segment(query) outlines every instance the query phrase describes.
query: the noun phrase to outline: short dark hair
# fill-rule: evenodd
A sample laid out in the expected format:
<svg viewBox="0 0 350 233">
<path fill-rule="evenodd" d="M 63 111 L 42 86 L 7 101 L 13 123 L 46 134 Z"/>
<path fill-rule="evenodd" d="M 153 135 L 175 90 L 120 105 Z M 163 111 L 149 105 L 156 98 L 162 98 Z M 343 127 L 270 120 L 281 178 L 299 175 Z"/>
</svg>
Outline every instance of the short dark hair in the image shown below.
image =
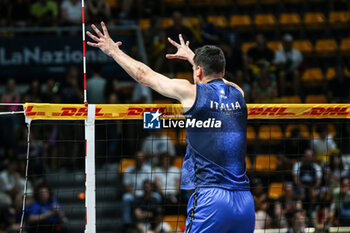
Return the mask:
<svg viewBox="0 0 350 233">
<path fill-rule="evenodd" d="M 194 62 L 196 66 L 200 66 L 203 68 L 204 76 L 207 76 L 212 74 L 216 74 L 224 72 L 226 64 L 226 62 L 225 57 L 223 52 L 219 47 L 211 45 L 205 45 L 195 50 Z"/>
</svg>

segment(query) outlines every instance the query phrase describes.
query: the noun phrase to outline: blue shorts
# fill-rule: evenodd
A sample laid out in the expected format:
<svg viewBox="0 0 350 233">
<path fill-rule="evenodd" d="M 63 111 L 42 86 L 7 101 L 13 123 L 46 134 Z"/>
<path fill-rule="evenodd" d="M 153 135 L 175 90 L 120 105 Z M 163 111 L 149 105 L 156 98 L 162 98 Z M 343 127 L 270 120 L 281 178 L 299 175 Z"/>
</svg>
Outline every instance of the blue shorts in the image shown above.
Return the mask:
<svg viewBox="0 0 350 233">
<path fill-rule="evenodd" d="M 210 233 L 254 233 L 255 219 L 254 201 L 250 191 L 234 191 L 218 188 L 201 188 L 194 192 L 191 197 L 188 204 L 187 211 L 186 228 L 185 233 L 197 233 L 201 232 Z"/>
</svg>

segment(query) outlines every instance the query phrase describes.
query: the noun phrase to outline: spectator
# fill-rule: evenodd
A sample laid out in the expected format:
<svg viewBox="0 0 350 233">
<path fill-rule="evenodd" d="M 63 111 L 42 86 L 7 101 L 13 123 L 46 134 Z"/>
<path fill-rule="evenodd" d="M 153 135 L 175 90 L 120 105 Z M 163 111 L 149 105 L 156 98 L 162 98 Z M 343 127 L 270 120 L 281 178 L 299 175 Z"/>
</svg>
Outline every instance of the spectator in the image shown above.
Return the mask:
<svg viewBox="0 0 350 233">
<path fill-rule="evenodd" d="M 16 196 L 19 191 L 23 191 L 20 188 L 20 176 L 18 172 L 18 165 L 16 160 L 10 160 L 7 166 L 7 169 L 1 172 L 0 175 L 0 204 L 7 205 L 7 206 L 11 205 L 12 201 L 12 199 Z"/>
<path fill-rule="evenodd" d="M 60 233 L 67 232 L 63 224 L 65 217 L 60 205 L 58 201 L 52 197 L 52 193 L 49 187 L 45 185 L 41 184 L 36 189 L 34 195 L 34 202 L 30 208 L 28 215 L 29 230 L 27 231 L 30 233 L 48 233 L 46 232 Z"/>
<path fill-rule="evenodd" d="M 284 183 L 283 189 L 283 193 L 281 197 L 280 197 L 278 201 L 280 202 L 283 208 L 283 213 L 286 217 L 287 219 L 290 218 L 297 207 L 298 201 L 295 196 L 293 188 L 293 183 L 288 181 Z"/>
<path fill-rule="evenodd" d="M 254 80 L 252 91 L 252 98 L 254 102 L 261 101 L 266 101 L 277 97 L 278 94 L 277 89 L 277 85 L 275 81 L 271 78 L 269 72 L 265 69 L 261 69 L 260 73 L 260 77 L 255 81 Z"/>
<path fill-rule="evenodd" d="M 154 221 L 150 224 L 149 222 L 146 226 L 146 232 L 149 232 L 149 230 L 153 230 L 156 233 L 168 233 L 172 232 L 171 226 L 166 222 L 163 221 L 163 212 L 159 207 L 155 212 Z"/>
<path fill-rule="evenodd" d="M 285 139 L 283 143 L 284 150 L 283 148 L 284 154 L 281 160 L 282 164 L 288 169 L 292 168 L 293 164 L 304 156 L 304 153 L 307 148 L 310 148 L 310 143 L 308 139 L 304 138 L 304 137 L 301 132 L 300 128 L 295 128 L 291 130 L 291 132 L 290 137 Z"/>
<path fill-rule="evenodd" d="M 246 56 L 246 62 L 247 68 L 252 70 L 255 75 L 259 73 L 261 68 L 268 68 L 271 64 L 273 60 L 274 56 L 274 52 L 266 46 L 266 43 L 265 38 L 263 34 L 257 34 L 256 37 L 256 46 L 253 47 L 248 50 Z M 255 71 L 253 70 L 257 70 L 257 72 Z"/>
<path fill-rule="evenodd" d="M 336 73 L 335 77 L 331 80 L 329 82 L 327 86 L 328 94 L 328 99 L 335 103 L 348 103 L 350 100 L 350 77 L 344 74 L 344 67 L 340 66 L 339 65 L 336 69 Z"/>
<path fill-rule="evenodd" d="M 146 155 L 151 157 L 158 156 L 162 154 L 168 154 L 172 156 L 175 156 L 175 149 L 173 144 L 170 138 L 162 133 L 162 131 L 158 130 L 153 130 L 150 136 L 146 137 L 143 143 L 142 148 L 142 152 Z"/>
<path fill-rule="evenodd" d="M 199 21 L 199 25 L 201 29 L 200 34 L 200 39 L 199 43 L 203 45 L 211 44 L 214 45 L 218 43 L 220 39 L 218 30 L 217 29 L 214 24 L 209 22 L 207 18 L 208 17 L 203 17 L 202 15 L 198 15 L 197 17 Z"/>
<path fill-rule="evenodd" d="M 325 168 L 325 173 L 324 171 L 325 177 L 326 183 L 327 183 L 329 187 L 336 187 L 340 184 L 340 179 L 344 177 L 348 177 L 350 172 L 348 164 L 343 163 L 341 155 L 338 153 L 331 156 L 330 157 L 329 163 Z"/>
<path fill-rule="evenodd" d="M 78 83 L 78 72 L 77 68 L 73 67 L 72 67 L 68 70 L 65 83 L 62 86 L 60 95 L 61 95 L 63 104 L 64 103 L 73 103 L 78 104 L 76 103 L 81 103 L 83 99 L 83 93 Z"/>
<path fill-rule="evenodd" d="M 0 233 L 8 233 L 9 228 L 11 227 L 10 218 L 10 210 L 7 205 L 0 204 Z"/>
<path fill-rule="evenodd" d="M 126 192 L 123 194 L 122 201 L 123 216 L 122 216 L 124 224 L 131 224 L 132 222 L 131 206 L 135 199 L 143 195 L 143 189 L 142 189 L 144 181 L 152 179 L 151 167 L 145 163 L 145 156 L 140 150 L 136 155 L 136 164 L 127 168 L 124 173 L 123 184 L 124 184 L 124 188 Z"/>
<path fill-rule="evenodd" d="M 293 217 L 291 222 L 291 226 L 288 230 L 287 233 L 305 233 L 306 221 L 305 214 L 303 210 L 298 210 L 294 212 Z"/>
<path fill-rule="evenodd" d="M 40 26 L 53 26 L 57 24 L 58 10 L 59 12 L 58 7 L 56 2 L 52 0 L 36 0 L 31 6 L 30 11 L 35 24 L 35 25 Z M 81 13 L 79 16 L 80 17 Z"/>
<path fill-rule="evenodd" d="M 54 79 L 50 78 L 46 81 L 46 82 L 42 96 L 43 96 L 43 100 L 48 103 L 58 103 L 62 101 L 60 101 L 60 97 L 58 94 L 58 84 Z"/>
<path fill-rule="evenodd" d="M 241 87 L 244 92 L 244 97 L 246 101 L 246 102 L 250 102 L 251 91 L 251 87 L 247 79 L 247 75 L 241 70 L 240 69 L 236 70 L 233 82 L 237 84 L 240 88 Z M 228 81 L 230 81 L 229 78 Z"/>
<path fill-rule="evenodd" d="M 275 52 L 274 64 L 276 64 L 279 69 L 279 75 L 278 73 L 279 83 L 282 96 L 287 94 L 286 88 L 291 86 L 297 96 L 299 92 L 300 74 L 299 69 L 301 62 L 302 64 L 303 58 L 301 52 L 297 50 L 292 47 L 293 38 L 290 34 L 286 34 L 283 38 L 283 48 Z"/>
<path fill-rule="evenodd" d="M 322 175 L 322 169 L 317 163 L 313 162 L 313 151 L 310 149 L 306 149 L 304 155 L 304 160 L 299 162 L 296 162 L 293 167 L 293 173 L 294 181 L 302 195 L 305 193 L 308 197 L 309 196 L 312 189 L 316 189 L 320 187 L 321 183 Z"/>
<path fill-rule="evenodd" d="M 133 103 L 142 104 L 151 104 L 152 102 L 152 93 L 150 88 L 146 86 L 142 85 L 138 83 L 136 83 L 133 91 L 132 100 Z"/>
<path fill-rule="evenodd" d="M 253 192 L 252 192 L 254 200 L 255 212 L 256 218 L 255 225 L 255 229 L 265 229 L 269 224 L 270 226 L 271 219 L 267 212 L 268 207 L 267 196 L 266 192 L 264 190 L 263 184 L 260 178 L 256 178 L 252 180 L 253 188 Z"/>
<path fill-rule="evenodd" d="M 341 181 L 340 188 L 335 188 L 333 191 L 333 199 L 330 210 L 331 214 L 335 216 L 335 225 L 348 226 L 350 225 L 350 181 L 349 177 L 343 177 L 345 178 L 341 178 Z"/>
<path fill-rule="evenodd" d="M 20 226 L 22 214 L 23 196 L 22 194 L 17 194 L 15 199 L 14 200 L 13 204 L 9 210 L 9 223 L 11 224 L 8 230 L 9 232 L 10 233 L 20 232 Z M 26 230 L 26 224 L 28 217 L 28 213 L 29 209 L 32 204 L 32 198 L 30 194 L 28 197 L 27 195 L 26 203 L 24 219 L 24 230 Z"/>
<path fill-rule="evenodd" d="M 15 104 L 19 104 L 21 100 L 20 101 L 20 96 L 16 89 L 16 82 L 14 78 L 10 78 L 7 82 L 5 88 L 5 92 L 3 96 L 2 97 L 2 102 L 7 104 L 11 104 L 11 103 Z M 17 111 L 21 108 L 18 106 L 14 105 L 8 107 L 8 111 Z"/>
<path fill-rule="evenodd" d="M 88 99 L 89 103 L 94 104 L 105 104 L 105 94 L 106 80 L 101 74 L 101 68 L 99 64 L 95 64 L 93 67 L 92 72 L 92 76 L 87 82 L 87 87 Z"/>
<path fill-rule="evenodd" d="M 318 135 L 318 137 L 314 138 L 311 143 L 314 153 L 315 156 L 317 161 L 322 163 L 327 162 L 329 155 L 335 152 L 337 152 L 337 146 L 331 134 L 329 134 L 327 125 L 317 125 L 316 131 Z"/>
<path fill-rule="evenodd" d="M 143 225 L 147 223 L 148 222 L 153 222 L 154 217 L 157 210 L 160 206 L 161 205 L 159 197 L 157 193 L 153 192 L 152 188 L 152 184 L 150 180 L 145 180 L 143 183 L 143 195 L 135 199 L 134 207 L 134 211 L 133 211 L 135 218 L 137 224 Z M 141 227 L 144 228 L 146 227 Z"/>
<path fill-rule="evenodd" d="M 41 86 L 39 81 L 37 80 L 33 80 L 30 85 L 29 89 L 26 94 L 27 98 L 27 100 L 25 101 L 29 102 L 40 103 L 42 98 L 41 93 Z"/>
<path fill-rule="evenodd" d="M 91 22 L 94 23 L 98 23 L 102 21 L 107 22 L 111 19 L 111 12 L 110 7 L 107 1 L 105 0 L 88 0 L 87 2 L 89 13 L 89 14 L 91 17 Z"/>
<path fill-rule="evenodd" d="M 63 2 L 62 0 L 61 6 L 60 6 L 62 14 L 61 13 L 62 23 L 63 25 L 67 25 L 71 26 L 72 24 L 76 25 L 80 25 L 81 23 L 81 10 L 82 12 L 81 6 L 81 2 L 78 0 L 64 0 Z"/>
<path fill-rule="evenodd" d="M 274 228 L 287 228 L 288 226 L 287 218 L 286 217 L 283 210 L 282 205 L 279 201 L 275 201 L 273 211 L 271 223 L 271 227 Z"/>
<path fill-rule="evenodd" d="M 165 201 L 165 206 L 178 203 L 178 197 L 180 193 L 180 169 L 172 165 L 172 157 L 167 154 L 162 154 L 160 160 L 160 166 L 156 167 L 153 172 L 153 177 L 155 185 L 157 191 L 162 194 L 163 198 Z M 169 212 L 167 209 L 166 211 L 168 214 Z"/>
</svg>

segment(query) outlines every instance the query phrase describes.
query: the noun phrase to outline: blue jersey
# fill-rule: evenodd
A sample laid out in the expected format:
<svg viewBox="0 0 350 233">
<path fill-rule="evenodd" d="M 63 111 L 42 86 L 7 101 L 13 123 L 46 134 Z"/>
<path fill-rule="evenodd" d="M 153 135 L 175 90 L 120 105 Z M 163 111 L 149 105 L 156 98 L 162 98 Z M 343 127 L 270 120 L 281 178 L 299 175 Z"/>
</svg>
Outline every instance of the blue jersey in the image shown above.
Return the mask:
<svg viewBox="0 0 350 233">
<path fill-rule="evenodd" d="M 243 97 L 240 91 L 235 88 L 225 84 L 222 79 L 216 79 L 204 84 L 197 84 L 196 100 L 192 107 L 185 113 L 187 120 L 208 121 L 208 119 L 213 123 L 209 123 L 210 128 L 187 128 L 186 133 L 187 149 L 182 169 L 181 182 L 181 189 L 188 190 L 198 188 L 216 187 L 231 190 L 249 190 L 249 180 L 246 174 L 246 163 L 245 165 L 246 144 L 247 108 Z M 221 121 L 220 128 L 214 128 L 214 123 Z"/>
</svg>

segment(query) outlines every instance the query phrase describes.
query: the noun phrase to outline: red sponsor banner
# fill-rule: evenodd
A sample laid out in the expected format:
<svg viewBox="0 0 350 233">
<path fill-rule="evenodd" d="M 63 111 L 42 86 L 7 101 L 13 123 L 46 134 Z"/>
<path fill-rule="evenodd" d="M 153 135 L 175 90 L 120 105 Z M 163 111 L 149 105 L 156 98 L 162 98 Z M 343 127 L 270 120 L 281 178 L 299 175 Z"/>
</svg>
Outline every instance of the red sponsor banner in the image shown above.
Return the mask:
<svg viewBox="0 0 350 233">
<path fill-rule="evenodd" d="M 248 119 L 305 119 L 350 118 L 350 104 L 247 104 L 248 110 Z M 136 104 L 132 105 L 96 105 L 96 120 L 121 119 L 143 119 L 143 112 L 156 111 L 162 112 L 162 118 L 173 118 L 178 119 L 183 118 L 183 107 L 179 104 L 161 104 L 139 105 Z M 34 120 L 85 120 L 87 117 L 87 107 L 82 104 L 35 104 L 27 103 L 25 106 L 25 110 L 26 116 Z"/>
</svg>

